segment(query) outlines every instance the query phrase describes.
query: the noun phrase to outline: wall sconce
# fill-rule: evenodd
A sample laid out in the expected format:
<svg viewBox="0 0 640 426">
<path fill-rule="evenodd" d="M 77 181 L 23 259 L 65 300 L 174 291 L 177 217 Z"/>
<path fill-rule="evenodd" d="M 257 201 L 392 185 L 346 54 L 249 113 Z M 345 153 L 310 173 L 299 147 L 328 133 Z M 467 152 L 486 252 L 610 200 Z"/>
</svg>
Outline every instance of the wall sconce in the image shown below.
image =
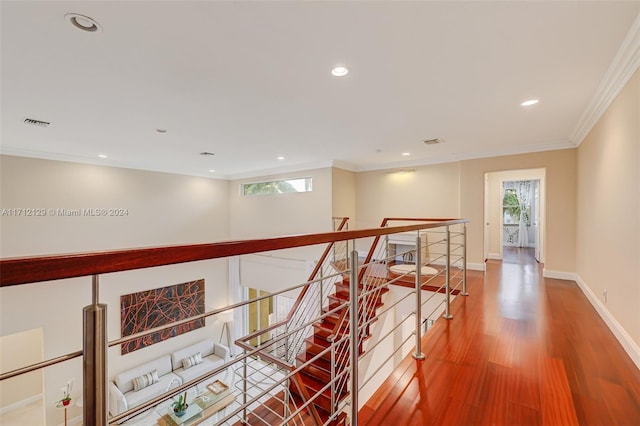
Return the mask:
<svg viewBox="0 0 640 426">
<path fill-rule="evenodd" d="M 391 175 L 396 175 L 400 176 L 409 174 L 413 173 L 417 170 L 413 169 L 400 169 L 402 170 L 397 170 L 389 172 L 387 173 Z"/>
</svg>

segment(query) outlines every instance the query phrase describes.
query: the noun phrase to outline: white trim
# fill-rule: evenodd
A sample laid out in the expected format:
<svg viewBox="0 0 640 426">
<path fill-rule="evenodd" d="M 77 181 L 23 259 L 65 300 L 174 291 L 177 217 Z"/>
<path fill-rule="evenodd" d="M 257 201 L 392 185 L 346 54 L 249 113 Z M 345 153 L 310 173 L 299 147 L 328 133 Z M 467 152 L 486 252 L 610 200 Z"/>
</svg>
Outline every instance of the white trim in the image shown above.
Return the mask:
<svg viewBox="0 0 640 426">
<path fill-rule="evenodd" d="M 602 116 L 635 72 L 640 66 L 640 13 L 630 28 L 616 55 L 599 85 L 591 101 L 581 116 L 576 127 L 571 136 L 571 141 L 578 147 L 593 127 Z"/>
<path fill-rule="evenodd" d="M 549 270 L 545 268 L 543 268 L 543 277 L 548 278 L 577 281 L 578 277 L 577 273 L 571 272 L 559 271 Z"/>
<path fill-rule="evenodd" d="M 470 270 L 481 271 L 485 271 L 485 264 L 483 261 L 482 263 L 468 262 L 467 265 L 467 269 Z"/>
<path fill-rule="evenodd" d="M 16 402 L 0 408 L 0 415 L 2 415 L 20 408 L 38 401 L 43 399 L 43 394 L 41 393 Z"/>
<path fill-rule="evenodd" d="M 603 320 L 623 347 L 626 352 L 638 368 L 640 368 L 640 347 L 636 343 L 611 313 L 596 296 L 591 289 L 578 274 L 574 274 L 577 279 L 575 280 L 582 291 Z"/>
<path fill-rule="evenodd" d="M 501 255 L 498 253 L 488 253 L 487 258 L 490 260 L 503 260 L 502 255 Z"/>
</svg>

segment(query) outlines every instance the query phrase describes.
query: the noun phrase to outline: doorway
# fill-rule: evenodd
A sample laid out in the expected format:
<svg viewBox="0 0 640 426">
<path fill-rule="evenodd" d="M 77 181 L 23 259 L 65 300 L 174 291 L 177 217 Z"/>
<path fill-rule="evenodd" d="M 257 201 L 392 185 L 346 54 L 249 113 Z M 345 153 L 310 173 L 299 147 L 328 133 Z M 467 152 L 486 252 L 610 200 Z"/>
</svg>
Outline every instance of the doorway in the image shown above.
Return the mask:
<svg viewBox="0 0 640 426">
<path fill-rule="evenodd" d="M 485 214 L 484 227 L 484 260 L 492 259 L 510 261 L 523 261 L 522 256 L 532 255 L 536 262 L 544 263 L 545 217 L 545 169 L 525 169 L 485 173 L 485 179 L 484 210 Z"/>
<path fill-rule="evenodd" d="M 269 326 L 286 318 L 293 306 L 295 299 L 280 294 L 269 297 L 271 293 L 263 290 L 252 288 L 245 288 L 244 302 L 260 298 L 264 298 L 263 299 L 252 302 L 245 306 L 245 311 L 247 328 L 243 335 L 253 333 L 258 330 L 268 328 Z M 263 345 L 274 337 L 272 332 L 266 332 L 249 341 L 252 346 L 258 346 Z"/>
</svg>

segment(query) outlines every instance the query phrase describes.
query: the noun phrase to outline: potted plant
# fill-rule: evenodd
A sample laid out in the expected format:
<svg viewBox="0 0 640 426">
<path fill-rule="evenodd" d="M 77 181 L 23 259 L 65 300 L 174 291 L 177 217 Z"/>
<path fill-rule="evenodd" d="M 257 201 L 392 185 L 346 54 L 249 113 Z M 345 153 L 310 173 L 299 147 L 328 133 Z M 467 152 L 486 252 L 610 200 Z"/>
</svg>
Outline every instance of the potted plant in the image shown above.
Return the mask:
<svg viewBox="0 0 640 426">
<path fill-rule="evenodd" d="M 58 404 L 66 407 L 66 406 L 70 405 L 71 401 L 71 393 L 75 379 L 76 378 L 72 378 L 67 381 L 67 384 L 63 387 L 61 389 L 63 393 L 63 397 L 58 403 Z"/>
<path fill-rule="evenodd" d="M 186 393 L 179 395 L 178 400 L 174 400 L 172 404 L 173 410 L 176 416 L 180 417 L 184 415 L 188 407 L 187 400 L 187 391 L 184 392 Z"/>
</svg>

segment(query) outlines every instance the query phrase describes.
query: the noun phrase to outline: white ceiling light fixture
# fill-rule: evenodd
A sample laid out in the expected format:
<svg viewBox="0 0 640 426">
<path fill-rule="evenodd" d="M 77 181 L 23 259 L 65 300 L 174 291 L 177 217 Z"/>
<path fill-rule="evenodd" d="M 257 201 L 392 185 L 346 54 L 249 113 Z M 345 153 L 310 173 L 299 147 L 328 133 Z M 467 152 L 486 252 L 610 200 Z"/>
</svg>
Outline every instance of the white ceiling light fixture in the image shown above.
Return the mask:
<svg viewBox="0 0 640 426">
<path fill-rule="evenodd" d="M 338 77 L 342 77 L 347 75 L 349 71 L 348 68 L 347 68 L 343 66 L 336 66 L 331 70 L 331 74 L 334 76 Z"/>
<path fill-rule="evenodd" d="M 92 18 L 87 16 L 75 13 L 69 13 L 65 15 L 65 19 L 71 23 L 74 27 L 80 30 L 93 33 L 102 31 L 100 24 Z"/>
<path fill-rule="evenodd" d="M 281 160 L 285 160 L 285 157 L 283 156 L 278 156 L 277 159 L 278 160 L 283 161 Z"/>
<path fill-rule="evenodd" d="M 399 170 L 395 170 L 387 172 L 387 174 L 392 175 L 400 175 L 400 176 L 409 174 L 414 173 L 417 171 L 414 169 L 401 169 Z"/>
<path fill-rule="evenodd" d="M 99 154 L 98 157 L 104 159 L 108 158 L 109 157 L 105 154 Z"/>
<path fill-rule="evenodd" d="M 400 155 L 405 156 L 409 156 L 412 154 L 409 152 L 404 152 Z"/>
<path fill-rule="evenodd" d="M 538 99 L 531 99 L 526 101 L 525 101 L 520 104 L 521 106 L 525 107 L 534 105 L 540 102 L 539 101 Z"/>
<path fill-rule="evenodd" d="M 214 173 L 215 171 L 215 169 L 209 169 L 210 174 L 211 173 Z"/>
</svg>

